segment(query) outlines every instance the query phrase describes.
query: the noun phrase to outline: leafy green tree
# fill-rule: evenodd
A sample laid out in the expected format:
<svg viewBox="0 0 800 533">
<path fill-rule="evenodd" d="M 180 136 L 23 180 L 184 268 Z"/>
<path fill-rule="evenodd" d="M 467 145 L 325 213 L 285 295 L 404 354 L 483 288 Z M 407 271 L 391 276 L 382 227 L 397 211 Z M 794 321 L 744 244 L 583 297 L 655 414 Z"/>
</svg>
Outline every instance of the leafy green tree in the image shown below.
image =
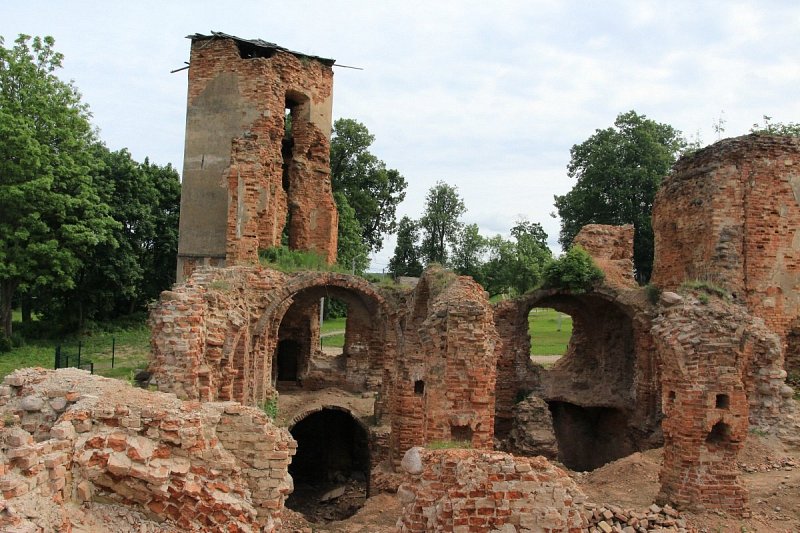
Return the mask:
<svg viewBox="0 0 800 533">
<path fill-rule="evenodd" d="M 396 227 L 395 215 L 397 206 L 404 199 L 407 182 L 397 170 L 387 168 L 385 163 L 368 151 L 374 141 L 374 137 L 363 124 L 353 119 L 337 119 L 334 124 L 331 142 L 331 176 L 333 190 L 344 195 L 361 229 L 362 240 L 368 245 L 368 251 L 379 251 L 383 244 L 383 234 L 393 232 Z"/>
<path fill-rule="evenodd" d="M 483 270 L 484 256 L 487 249 L 487 239 L 480 235 L 477 224 L 469 224 L 462 227 L 458 233 L 457 238 L 452 253 L 451 265 L 454 271 L 462 275 L 468 275 L 483 285 Z"/>
<path fill-rule="evenodd" d="M 503 294 L 509 294 L 513 292 L 516 258 L 517 260 L 515 245 L 511 240 L 504 239 L 500 234 L 486 240 L 488 259 L 482 266 L 482 284 L 486 291 L 492 295 Z"/>
<path fill-rule="evenodd" d="M 568 175 L 578 180 L 572 190 L 563 196 L 555 196 L 555 205 L 561 220 L 560 244 L 567 249 L 578 232 L 585 224 L 596 223 L 617 225 L 631 223 L 635 226 L 634 249 L 634 263 L 638 281 L 644 284 L 649 278 L 652 270 L 653 252 L 653 236 L 651 220 L 652 204 L 661 179 L 668 173 L 686 143 L 679 131 L 668 125 L 656 122 L 632 111 L 618 115 L 613 127 L 597 130 L 589 139 L 572 147 Z"/>
<path fill-rule="evenodd" d="M 178 174 L 171 166 L 159 167 L 146 160 L 141 164 L 133 160 L 127 149 L 113 152 L 98 143 L 94 148 L 98 169 L 93 181 L 101 201 L 109 205 L 112 216 L 119 223 L 114 232 L 114 243 L 100 243 L 75 273 L 73 287 L 52 292 L 50 301 L 46 300 L 47 292 L 39 293 L 39 306 L 45 317 L 57 322 L 68 329 L 82 329 L 85 319 L 103 320 L 145 309 L 146 304 L 174 282 L 177 246 L 177 230 L 180 188 Z"/>
<path fill-rule="evenodd" d="M 427 264 L 435 262 L 444 265 L 448 265 L 449 246 L 455 244 L 455 240 L 463 224 L 459 219 L 466 211 L 464 203 L 457 191 L 457 187 L 449 185 L 440 180 L 427 194 L 424 213 L 419 222 L 423 235 L 421 247 L 421 254 Z"/>
<path fill-rule="evenodd" d="M 552 260 L 552 255 L 547 245 L 547 236 L 540 224 L 520 219 L 511 230 L 513 240 L 507 240 L 498 235 L 488 240 L 489 258 L 482 268 L 483 285 L 490 294 L 521 294 L 540 285 L 542 281 L 545 268 Z"/>
<path fill-rule="evenodd" d="M 393 257 L 390 260 L 388 267 L 394 277 L 403 276 L 409 276 L 416 277 L 421 275 L 423 268 L 420 258 L 419 249 L 417 243 L 419 239 L 418 224 L 405 215 L 399 222 L 397 232 L 397 239 Z"/>
<path fill-rule="evenodd" d="M 369 247 L 362 237 L 362 229 L 356 217 L 355 212 L 342 192 L 335 192 L 334 197 L 339 213 L 338 242 L 337 249 L 337 261 L 340 266 L 361 275 L 369 266 Z"/>
<path fill-rule="evenodd" d="M 772 117 L 763 114 L 763 124 L 754 123 L 750 131 L 752 133 L 760 133 L 772 135 L 787 136 L 800 136 L 800 123 L 790 123 L 772 122 Z"/>
<path fill-rule="evenodd" d="M 93 182 L 95 162 L 92 153 L 94 134 L 89 122 L 89 114 L 75 87 L 59 79 L 54 73 L 62 64 L 63 56 L 53 49 L 54 41 L 51 37 L 40 38 L 20 35 L 13 48 L 6 48 L 0 37 L 0 140 L 0 221 L 0 319 L 5 335 L 11 336 L 11 304 L 17 289 L 30 293 L 40 287 L 70 288 L 74 286 L 74 275 L 92 255 L 96 247 L 103 244 L 115 246 L 114 232 L 118 225 L 110 215 L 108 205 L 101 201 Z"/>
</svg>

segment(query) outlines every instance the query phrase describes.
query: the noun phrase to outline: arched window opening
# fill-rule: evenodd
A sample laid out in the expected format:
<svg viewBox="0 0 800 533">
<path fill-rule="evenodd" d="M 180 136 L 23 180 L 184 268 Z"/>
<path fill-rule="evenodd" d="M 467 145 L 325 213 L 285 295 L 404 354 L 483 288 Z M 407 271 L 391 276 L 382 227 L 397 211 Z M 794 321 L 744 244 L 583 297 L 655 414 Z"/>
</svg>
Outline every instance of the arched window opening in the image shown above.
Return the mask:
<svg viewBox="0 0 800 533">
<path fill-rule="evenodd" d="M 325 522 L 345 519 L 354 514 L 363 504 L 369 492 L 368 482 L 370 470 L 369 438 L 366 429 L 350 414 L 344 411 L 326 408 L 305 417 L 291 428 L 290 432 L 297 443 L 297 450 L 288 469 L 294 480 L 294 491 L 285 502 L 287 507 L 303 514 L 310 522 Z"/>
<path fill-rule="evenodd" d="M 468 425 L 451 425 L 451 439 L 454 441 L 459 442 L 472 443 L 473 432 L 472 428 Z"/>
</svg>

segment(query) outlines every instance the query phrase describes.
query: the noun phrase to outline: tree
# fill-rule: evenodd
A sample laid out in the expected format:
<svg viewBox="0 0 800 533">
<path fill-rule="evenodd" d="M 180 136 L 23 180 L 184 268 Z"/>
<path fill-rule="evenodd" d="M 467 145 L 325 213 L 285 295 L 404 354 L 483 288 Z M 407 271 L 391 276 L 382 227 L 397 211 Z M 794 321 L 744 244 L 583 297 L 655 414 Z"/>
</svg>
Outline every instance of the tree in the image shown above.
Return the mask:
<svg viewBox="0 0 800 533">
<path fill-rule="evenodd" d="M 369 248 L 367 244 L 362 238 L 362 229 L 356 218 L 354 210 L 342 192 L 335 192 L 334 197 L 339 213 L 339 219 L 337 253 L 337 261 L 339 265 L 347 269 L 352 269 L 354 273 L 362 274 L 369 266 Z"/>
<path fill-rule="evenodd" d="M 343 194 L 354 213 L 355 219 L 360 226 L 362 238 L 368 247 L 368 251 L 377 251 L 382 248 L 383 234 L 393 232 L 396 227 L 395 213 L 397 205 L 404 200 L 407 183 L 402 175 L 395 169 L 387 169 L 386 164 L 368 151 L 375 138 L 362 123 L 352 119 L 339 119 L 335 121 L 331 141 L 331 175 L 333 191 Z"/>
<path fill-rule="evenodd" d="M 82 329 L 85 319 L 105 320 L 145 309 L 147 303 L 172 284 L 175 277 L 180 186 L 178 174 L 171 166 L 161 167 L 152 164 L 146 159 L 144 163 L 135 162 L 127 150 L 112 152 L 98 142 L 93 149 L 98 166 L 93 182 L 101 201 L 108 205 L 114 219 L 119 223 L 113 231 L 114 243 L 100 243 L 74 274 L 72 288 L 40 292 L 38 296 L 39 307 L 46 317 L 58 322 L 69 329 Z"/>
<path fill-rule="evenodd" d="M 572 190 L 563 196 L 555 196 L 555 205 L 561 220 L 560 244 L 567 249 L 578 232 L 585 224 L 596 223 L 617 225 L 631 223 L 635 226 L 634 247 L 634 263 L 638 280 L 641 284 L 649 280 L 653 259 L 653 235 L 651 221 L 652 204 L 662 177 L 667 175 L 686 142 L 679 131 L 666 124 L 656 122 L 632 111 L 618 115 L 613 127 L 596 131 L 589 139 L 572 147 L 568 175 L 578 180 Z"/>
<path fill-rule="evenodd" d="M 419 251 L 417 244 L 419 237 L 418 227 L 417 223 L 405 215 L 398 224 L 396 245 L 393 257 L 390 260 L 388 267 L 394 277 L 403 276 L 408 276 L 417 277 L 421 275 L 423 268 L 420 258 Z"/>
<path fill-rule="evenodd" d="M 424 213 L 419 222 L 420 227 L 423 232 L 423 238 L 421 246 L 421 254 L 428 264 L 434 262 L 446 265 L 448 260 L 448 245 L 453 245 L 462 225 L 459 219 L 466 211 L 465 204 L 457 192 L 457 188 L 440 181 L 427 193 Z"/>
<path fill-rule="evenodd" d="M 483 270 L 484 256 L 487 249 L 487 239 L 480 235 L 477 224 L 469 224 L 462 227 L 459 232 L 453 250 L 451 264 L 453 270 L 459 274 L 470 276 L 479 283 L 483 284 Z"/>
<path fill-rule="evenodd" d="M 91 255 L 96 246 L 103 244 L 115 245 L 113 234 L 117 224 L 110 215 L 108 206 L 100 200 L 92 180 L 95 163 L 91 149 L 95 136 L 88 119 L 89 113 L 74 86 L 58 79 L 54 72 L 61 67 L 63 56 L 53 50 L 54 40 L 50 37 L 40 38 L 20 35 L 13 48 L 6 48 L 0 37 L 0 137 L 3 141 L 0 145 L 0 321 L 6 336 L 11 336 L 11 305 L 17 289 L 30 292 L 44 286 L 68 289 L 74 285 L 73 276 Z"/>
<path fill-rule="evenodd" d="M 487 241 L 489 259 L 483 266 L 483 286 L 491 294 L 521 294 L 540 285 L 547 265 L 552 261 L 552 255 L 547 245 L 547 235 L 539 224 L 520 219 L 511 230 L 513 240 L 507 240 L 498 235 Z"/>
</svg>

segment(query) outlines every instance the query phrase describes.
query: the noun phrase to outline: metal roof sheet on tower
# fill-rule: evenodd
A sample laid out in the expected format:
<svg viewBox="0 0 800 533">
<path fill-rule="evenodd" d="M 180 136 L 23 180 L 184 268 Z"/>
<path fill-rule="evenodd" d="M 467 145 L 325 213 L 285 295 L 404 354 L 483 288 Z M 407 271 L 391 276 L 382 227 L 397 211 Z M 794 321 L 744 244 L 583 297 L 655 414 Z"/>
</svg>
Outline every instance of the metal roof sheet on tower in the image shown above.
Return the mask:
<svg viewBox="0 0 800 533">
<path fill-rule="evenodd" d="M 206 35 L 197 33 L 193 35 L 186 36 L 193 41 L 216 39 L 229 39 L 252 46 L 263 51 L 268 52 L 280 51 L 288 53 L 300 58 L 306 58 L 315 60 L 329 67 L 334 65 L 335 59 L 324 58 L 299 52 L 293 51 L 279 45 L 259 39 L 246 39 L 220 32 L 211 31 L 211 35 Z"/>
</svg>

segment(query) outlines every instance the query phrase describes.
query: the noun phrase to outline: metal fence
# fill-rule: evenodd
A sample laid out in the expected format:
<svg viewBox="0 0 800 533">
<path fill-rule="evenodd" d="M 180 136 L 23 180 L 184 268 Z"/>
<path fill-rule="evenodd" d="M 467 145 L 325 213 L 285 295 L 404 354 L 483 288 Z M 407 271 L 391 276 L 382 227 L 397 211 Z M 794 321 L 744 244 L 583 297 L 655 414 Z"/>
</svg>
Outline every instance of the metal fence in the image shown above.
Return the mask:
<svg viewBox="0 0 800 533">
<path fill-rule="evenodd" d="M 76 344 L 59 344 L 55 347 L 54 364 L 54 369 L 73 367 L 84 369 L 94 373 L 96 368 L 109 368 L 113 369 L 115 365 L 116 345 L 115 338 L 112 336 L 110 344 L 85 343 L 79 340 Z"/>
</svg>

